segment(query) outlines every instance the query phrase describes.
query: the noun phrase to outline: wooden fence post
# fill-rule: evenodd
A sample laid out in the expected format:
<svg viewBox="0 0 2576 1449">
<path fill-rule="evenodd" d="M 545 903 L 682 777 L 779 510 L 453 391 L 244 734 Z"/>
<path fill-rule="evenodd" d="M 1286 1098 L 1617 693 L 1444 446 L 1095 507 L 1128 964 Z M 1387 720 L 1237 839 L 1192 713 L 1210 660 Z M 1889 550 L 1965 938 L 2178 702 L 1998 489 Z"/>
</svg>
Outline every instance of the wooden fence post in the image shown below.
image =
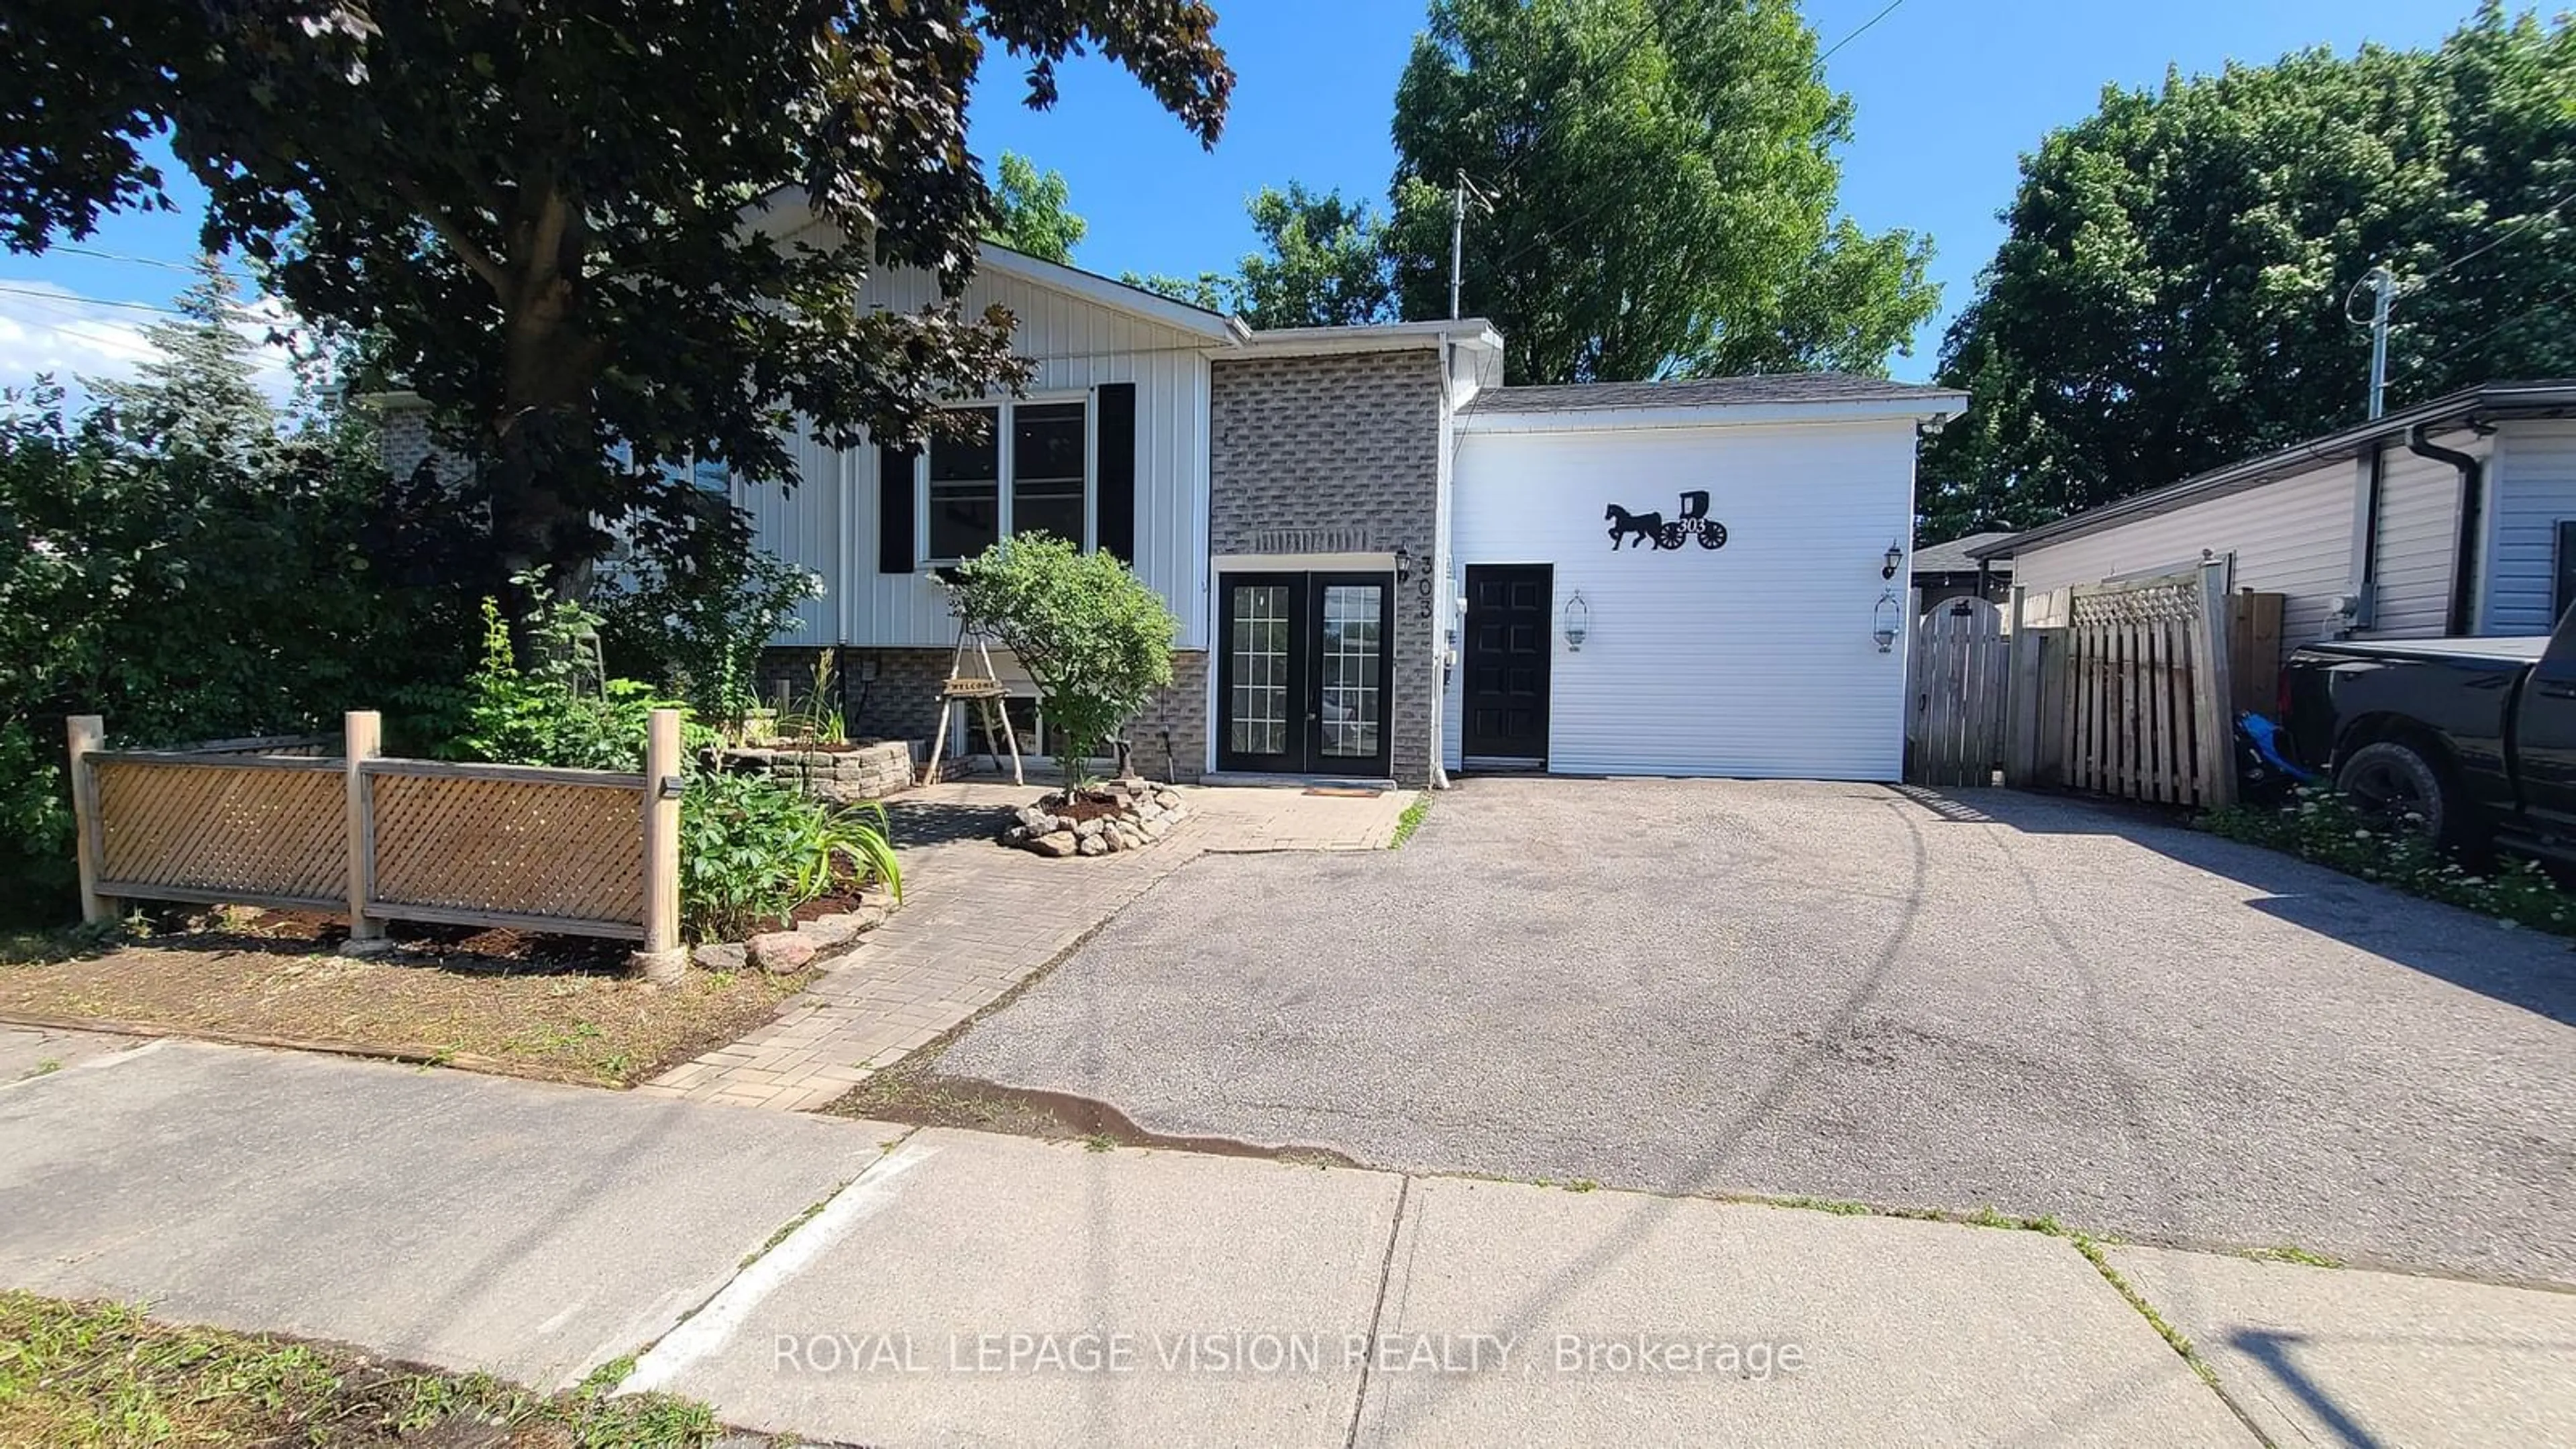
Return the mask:
<svg viewBox="0 0 2576 1449">
<path fill-rule="evenodd" d="M 116 902 L 97 893 L 102 867 L 102 834 L 95 768 L 87 756 L 104 747 L 103 717 L 95 715 L 72 715 L 67 720 L 69 778 L 76 828 L 76 858 L 80 904 L 84 921 L 93 924 L 111 922 L 116 916 Z"/>
<path fill-rule="evenodd" d="M 2027 788 L 2034 773 L 2039 660 L 2037 637 L 2026 624 L 2027 589 L 2016 585 L 2011 591 L 2007 617 L 2009 645 L 2005 687 L 2006 704 L 2003 765 L 2006 785 Z"/>
<path fill-rule="evenodd" d="M 676 981 L 684 975 L 688 959 L 679 936 L 679 830 L 681 775 L 681 710 L 658 709 L 651 712 L 644 775 L 643 850 L 645 915 L 643 944 L 635 963 L 650 981 Z"/>
<path fill-rule="evenodd" d="M 390 946 L 383 920 L 367 915 L 375 874 L 375 848 L 371 785 L 363 771 L 364 762 L 381 754 L 381 715 L 374 711 L 349 711 L 344 714 L 343 761 L 346 794 L 347 906 L 349 934 L 341 950 L 354 956 L 380 953 Z"/>
<path fill-rule="evenodd" d="M 2201 802 L 2206 809 L 2235 804 L 2234 718 L 2228 656 L 2229 616 L 2226 562 L 2213 560 L 2200 568 L 2200 605 L 2193 647 L 2199 674 L 2194 692 L 2199 759 Z"/>
</svg>

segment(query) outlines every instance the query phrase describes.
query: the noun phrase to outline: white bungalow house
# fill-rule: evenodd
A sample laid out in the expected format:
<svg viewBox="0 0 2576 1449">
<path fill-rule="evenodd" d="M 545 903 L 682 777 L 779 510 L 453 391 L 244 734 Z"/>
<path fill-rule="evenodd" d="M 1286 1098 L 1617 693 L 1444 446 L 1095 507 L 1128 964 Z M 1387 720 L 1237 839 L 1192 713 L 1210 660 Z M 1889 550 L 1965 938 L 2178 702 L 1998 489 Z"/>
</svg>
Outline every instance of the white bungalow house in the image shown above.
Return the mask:
<svg viewBox="0 0 2576 1449">
<path fill-rule="evenodd" d="M 2031 623 L 2046 623 L 2046 597 L 2066 585 L 2152 575 L 2214 559 L 2227 563 L 2233 588 L 2284 595 L 2283 647 L 2334 637 L 2392 638 L 2546 634 L 2576 597 L 2576 380 L 2484 384 L 1967 550 L 1975 558 L 2010 561 L 2014 580 L 2033 601 Z"/>
<path fill-rule="evenodd" d="M 1500 336 L 1483 320 L 1267 331 L 1073 268 L 987 246 L 964 301 L 1009 308 L 1036 376 L 1023 396 L 956 400 L 993 417 L 988 442 L 837 450 L 800 438 L 798 487 L 730 480 L 765 547 L 827 580 L 772 651 L 780 678 L 802 677 L 815 649 L 839 649 L 854 732 L 928 743 L 958 632 L 935 569 L 1018 532 L 1044 528 L 1128 559 L 1179 620 L 1174 686 L 1126 730 L 1141 770 L 1186 781 L 1223 773 L 1432 783 L 1466 769 L 1898 779 L 1905 718 L 1902 610 L 1918 428 L 1961 412 L 1961 394 L 1859 377 L 1803 376 L 1571 387 L 1504 387 Z M 929 277 L 892 270 L 869 282 L 870 304 L 911 309 L 934 298 Z M 1013 711 L 1034 754 L 1050 747 L 1032 700 Z M 816 223 L 784 204 L 765 224 L 788 236 Z"/>
</svg>

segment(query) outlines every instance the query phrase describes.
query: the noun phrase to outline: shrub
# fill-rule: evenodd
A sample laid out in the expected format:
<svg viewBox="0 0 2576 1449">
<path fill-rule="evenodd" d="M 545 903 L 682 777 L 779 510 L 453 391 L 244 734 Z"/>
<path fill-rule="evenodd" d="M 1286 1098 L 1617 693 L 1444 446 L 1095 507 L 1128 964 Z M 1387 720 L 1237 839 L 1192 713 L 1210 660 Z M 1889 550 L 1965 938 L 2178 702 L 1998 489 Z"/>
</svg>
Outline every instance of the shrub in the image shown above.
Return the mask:
<svg viewBox="0 0 2576 1449">
<path fill-rule="evenodd" d="M 165 745 L 209 738 L 336 729 L 345 709 L 381 707 L 419 680 L 454 679 L 469 659 L 459 647 L 473 594 L 454 584 L 471 555 L 468 524 L 451 502 L 431 507 L 417 485 L 392 482 L 373 463 L 363 427 L 320 424 L 286 435 L 254 422 L 231 434 L 152 423 L 154 408 L 67 410 L 61 388 L 0 393 L 0 735 L 0 814 L 22 828 L 0 843 L 0 907 L 30 918 L 69 910 L 61 837 L 48 824 L 30 834 L 23 822 L 53 820 L 66 805 L 58 779 L 64 715 L 99 713 L 119 745 Z"/>
<path fill-rule="evenodd" d="M 1176 621 L 1161 599 L 1110 553 L 1088 553 L 1051 535 L 1035 534 L 1008 539 L 961 566 L 952 587 L 961 613 L 1005 644 L 1038 687 L 1046 719 L 1063 741 L 1058 758 L 1071 777 L 1160 689 L 1169 684 Z"/>
<path fill-rule="evenodd" d="M 2307 786 L 2295 791 L 2289 803 L 2276 809 L 2236 805 L 2203 816 L 2203 827 L 2222 837 L 2281 850 L 2352 875 L 2519 925 L 2560 934 L 2576 934 L 2576 899 L 2537 862 L 2516 856 L 2502 859 L 2491 869 L 2473 870 L 2444 852 L 2407 821 L 2392 822 L 2324 786 Z"/>
<path fill-rule="evenodd" d="M 594 596 L 607 656 L 620 669 L 648 676 L 685 701 L 699 720 L 731 730 L 755 704 L 759 654 L 777 634 L 795 623 L 794 607 L 825 592 L 822 579 L 757 550 L 739 516 L 729 511 L 686 536 L 667 536 L 656 531 L 638 537 L 632 558 L 602 569 Z"/>
<path fill-rule="evenodd" d="M 681 886 L 683 931 L 693 940 L 738 939 L 763 926 L 784 925 L 795 910 L 844 882 L 883 881 L 900 899 L 901 871 L 887 839 L 885 812 L 874 804 L 838 813 L 764 776 L 703 772 L 690 779 L 681 810 Z"/>
<path fill-rule="evenodd" d="M 483 601 L 484 651 L 482 663 L 466 683 L 452 753 L 482 761 L 633 772 L 643 768 L 652 710 L 672 706 L 642 682 L 607 678 L 599 662 L 593 614 L 571 601 L 544 601 L 532 606 L 529 628 L 540 660 L 528 671 L 518 668 L 510 630 L 495 600 Z"/>
</svg>

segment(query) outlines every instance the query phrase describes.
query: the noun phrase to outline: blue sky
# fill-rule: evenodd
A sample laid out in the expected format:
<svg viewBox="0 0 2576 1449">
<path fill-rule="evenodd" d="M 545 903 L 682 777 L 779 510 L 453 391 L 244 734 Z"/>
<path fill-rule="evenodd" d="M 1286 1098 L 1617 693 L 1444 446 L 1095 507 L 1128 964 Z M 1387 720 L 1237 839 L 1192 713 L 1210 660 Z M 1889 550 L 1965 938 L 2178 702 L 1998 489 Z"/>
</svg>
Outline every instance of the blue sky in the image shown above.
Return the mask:
<svg viewBox="0 0 2576 1449">
<path fill-rule="evenodd" d="M 2155 85 L 2170 64 L 2196 72 L 2321 44 L 2346 54 L 2366 40 L 2399 46 L 2432 46 L 2467 14 L 2472 0 L 2159 0 L 2143 5 L 2069 4 L 2064 0 L 1906 0 L 1828 60 L 1829 81 L 1856 102 L 1855 138 L 1844 154 L 1843 208 L 1871 230 L 1902 226 L 1933 236 L 1944 309 L 1893 368 L 1901 378 L 1928 374 L 1947 318 L 1964 302 L 2002 233 L 1993 215 L 2011 199 L 2018 157 L 2049 129 L 2087 115 L 2104 84 Z M 1423 14 L 1411 0 L 1219 0 L 1219 30 L 1240 78 L 1225 136 L 1213 153 L 1202 150 L 1124 74 L 1095 59 L 1071 67 L 1052 113 L 1025 111 L 1011 67 L 993 64 L 973 117 L 973 142 L 988 161 L 1007 147 L 1063 172 L 1092 231 L 1075 258 L 1092 270 L 1192 272 L 1225 268 L 1252 244 L 1242 201 L 1261 185 L 1293 179 L 1382 200 L 1392 166 L 1391 93 Z M 0 289 L 35 289 L 47 297 L 0 290 L 0 382 L 17 381 L 41 365 L 88 372 L 119 371 L 138 353 L 136 330 L 154 314 L 102 303 L 163 303 L 188 280 L 176 269 L 193 247 L 194 219 L 183 215 L 115 217 L 85 246 L 147 261 L 118 261 L 60 252 L 36 259 L 0 255 Z M 1887 0 L 1807 0 L 1808 20 L 1829 46 L 1879 13 Z"/>
</svg>

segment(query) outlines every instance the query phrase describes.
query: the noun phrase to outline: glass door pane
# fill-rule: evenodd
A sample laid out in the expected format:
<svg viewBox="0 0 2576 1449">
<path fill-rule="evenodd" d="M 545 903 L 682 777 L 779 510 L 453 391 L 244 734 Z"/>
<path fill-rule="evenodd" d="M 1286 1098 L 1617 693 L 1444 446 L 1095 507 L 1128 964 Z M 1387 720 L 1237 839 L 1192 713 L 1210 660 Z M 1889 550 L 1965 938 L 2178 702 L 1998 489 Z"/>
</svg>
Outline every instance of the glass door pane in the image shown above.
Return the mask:
<svg viewBox="0 0 2576 1449">
<path fill-rule="evenodd" d="M 1380 682 L 1385 588 L 1374 584 L 1330 584 L 1322 587 L 1319 689 L 1320 753 L 1334 759 L 1372 759 L 1382 753 L 1383 700 Z"/>
<path fill-rule="evenodd" d="M 1291 651 L 1293 646 L 1290 587 L 1286 584 L 1233 584 L 1229 591 L 1231 633 L 1228 641 L 1230 686 L 1227 747 L 1230 753 L 1248 756 L 1274 756 L 1288 753 L 1292 740 Z"/>
</svg>

